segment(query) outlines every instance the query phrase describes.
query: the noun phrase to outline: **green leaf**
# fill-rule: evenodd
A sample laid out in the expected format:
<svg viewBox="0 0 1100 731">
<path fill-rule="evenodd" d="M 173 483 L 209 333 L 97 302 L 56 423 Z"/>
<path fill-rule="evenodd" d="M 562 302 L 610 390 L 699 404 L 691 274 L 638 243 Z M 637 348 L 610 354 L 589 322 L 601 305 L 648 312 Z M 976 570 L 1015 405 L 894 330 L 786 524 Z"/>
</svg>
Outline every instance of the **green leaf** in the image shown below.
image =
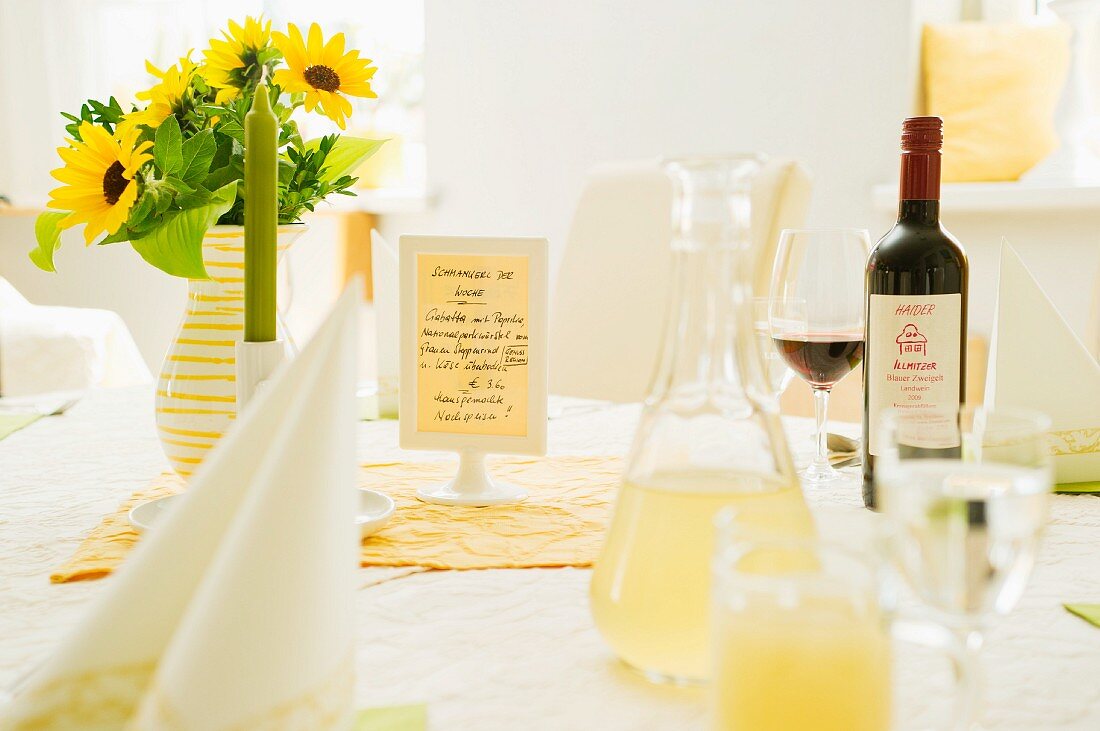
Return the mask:
<svg viewBox="0 0 1100 731">
<path fill-rule="evenodd" d="M 99 241 L 95 242 L 97 246 L 128 241 L 131 237 L 131 232 L 127 226 L 123 226 L 113 234 L 108 235 Z"/>
<path fill-rule="evenodd" d="M 165 215 L 163 222 L 141 237 L 131 241 L 132 246 L 147 262 L 171 275 L 194 279 L 204 279 L 208 278 L 202 259 L 202 240 L 209 228 L 215 224 L 220 217 L 232 207 L 236 196 L 236 183 L 234 182 L 215 191 L 209 203 L 203 206 L 181 211 L 173 211 Z"/>
<path fill-rule="evenodd" d="M 174 193 L 181 194 L 188 194 L 194 192 L 194 188 L 175 176 L 167 176 L 163 182 L 165 187 Z"/>
<path fill-rule="evenodd" d="M 60 222 L 70 214 L 59 212 L 44 212 L 37 217 L 35 224 L 35 234 L 37 247 L 29 253 L 29 257 L 34 264 L 44 271 L 52 272 L 56 271 L 53 260 L 54 252 L 59 248 L 61 231 Z"/>
<path fill-rule="evenodd" d="M 359 712 L 354 723 L 354 731 L 425 731 L 428 727 L 428 712 L 426 704 L 413 704 L 400 706 L 380 707 L 364 709 Z"/>
<path fill-rule="evenodd" d="M 243 145 L 244 143 L 244 129 L 242 124 L 236 119 L 230 119 L 218 125 L 217 130 L 221 133 L 230 137 L 236 140 Z"/>
<path fill-rule="evenodd" d="M 178 122 L 173 115 L 168 115 L 156 130 L 153 151 L 155 164 L 163 174 L 173 174 L 178 172 L 183 164 L 182 149 L 182 136 Z"/>
<path fill-rule="evenodd" d="M 215 170 L 228 165 L 234 153 L 234 147 L 237 143 L 230 137 L 219 134 L 215 134 L 216 142 L 216 151 L 211 161 L 210 168 Z"/>
<path fill-rule="evenodd" d="M 158 216 L 166 212 L 171 207 L 174 200 L 174 193 L 162 180 L 162 185 L 159 189 L 155 199 L 155 210 L 153 215 Z"/>
<path fill-rule="evenodd" d="M 1076 604 L 1063 604 L 1065 609 L 1096 626 L 1100 628 L 1100 604 L 1091 603 L 1078 603 Z"/>
<path fill-rule="evenodd" d="M 229 183 L 234 182 L 243 181 L 243 163 L 240 165 L 234 164 L 230 164 L 220 168 L 212 170 L 202 185 L 208 189 L 218 189 Z"/>
<path fill-rule="evenodd" d="M 178 177 L 192 187 L 202 182 L 208 172 L 216 151 L 217 147 L 212 130 L 203 130 L 194 136 L 183 142 L 181 150 L 182 162 Z"/>
<path fill-rule="evenodd" d="M 211 195 L 208 190 L 200 186 L 191 192 L 178 196 L 175 202 L 178 207 L 185 210 L 205 205 L 210 201 Z"/>
<path fill-rule="evenodd" d="M 325 159 L 325 165 L 319 177 L 322 181 L 331 182 L 343 176 L 354 172 L 360 165 L 374 154 L 387 140 L 371 140 L 341 135 L 337 137 L 335 143 Z M 306 141 L 306 149 L 311 151 L 319 149 L 325 137 Z"/>
<path fill-rule="evenodd" d="M 135 205 L 131 210 L 126 227 L 137 229 L 143 224 L 155 207 L 155 196 L 146 190 Z"/>
</svg>

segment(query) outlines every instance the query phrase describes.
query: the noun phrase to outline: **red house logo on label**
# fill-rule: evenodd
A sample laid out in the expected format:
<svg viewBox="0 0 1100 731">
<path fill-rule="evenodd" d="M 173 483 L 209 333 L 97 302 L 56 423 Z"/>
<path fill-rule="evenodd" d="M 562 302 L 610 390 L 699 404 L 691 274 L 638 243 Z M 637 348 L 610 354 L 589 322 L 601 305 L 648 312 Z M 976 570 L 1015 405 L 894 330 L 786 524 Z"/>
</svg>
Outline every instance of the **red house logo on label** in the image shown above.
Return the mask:
<svg viewBox="0 0 1100 731">
<path fill-rule="evenodd" d="M 908 353 L 913 354 L 918 354 L 923 357 L 927 357 L 927 337 L 920 333 L 916 325 L 911 323 L 904 326 L 903 331 L 896 337 L 896 342 L 899 346 L 899 354 L 903 355 Z"/>
</svg>

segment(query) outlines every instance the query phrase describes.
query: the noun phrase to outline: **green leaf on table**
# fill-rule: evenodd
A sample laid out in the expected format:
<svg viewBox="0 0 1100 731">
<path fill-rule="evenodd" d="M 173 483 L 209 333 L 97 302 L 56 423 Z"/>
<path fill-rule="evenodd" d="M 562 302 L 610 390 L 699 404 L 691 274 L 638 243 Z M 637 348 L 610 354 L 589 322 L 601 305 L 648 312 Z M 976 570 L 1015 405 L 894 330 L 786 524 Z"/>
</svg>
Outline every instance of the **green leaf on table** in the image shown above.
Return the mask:
<svg viewBox="0 0 1100 731">
<path fill-rule="evenodd" d="M 183 142 L 181 149 L 182 162 L 178 175 L 180 179 L 192 186 L 201 183 L 207 174 L 217 149 L 213 131 L 208 129 L 200 132 L 194 136 Z"/>
<path fill-rule="evenodd" d="M 373 155 L 388 140 L 372 140 L 341 135 L 337 138 L 325 158 L 325 163 L 320 175 L 321 181 L 332 182 L 346 175 L 353 173 L 359 166 Z M 305 142 L 306 150 L 316 151 L 320 148 L 325 138 L 318 138 Z"/>
<path fill-rule="evenodd" d="M 168 115 L 156 130 L 153 149 L 154 162 L 159 170 L 165 175 L 178 173 L 183 163 L 182 150 L 182 136 L 179 125 L 174 115 Z"/>
<path fill-rule="evenodd" d="M 1056 484 L 1053 489 L 1054 492 L 1068 494 L 1100 494 L 1100 481 L 1091 481 L 1087 482 L 1065 483 Z"/>
<path fill-rule="evenodd" d="M 60 222 L 70 214 L 59 212 L 44 212 L 37 217 L 35 224 L 35 235 L 37 246 L 29 253 L 29 257 L 36 266 L 45 271 L 52 272 L 56 271 L 53 259 L 55 251 L 59 248 L 61 231 Z"/>
<path fill-rule="evenodd" d="M 1094 603 L 1078 603 L 1076 604 L 1063 604 L 1064 608 L 1071 613 L 1100 628 L 1100 604 Z"/>
<path fill-rule="evenodd" d="M 14 413 L 10 414 L 0 414 L 0 441 L 41 418 L 44 415 L 37 413 L 26 414 L 20 413 Z M 373 729 L 373 726 L 368 726 L 367 729 Z"/>
<path fill-rule="evenodd" d="M 408 705 L 372 708 L 360 710 L 353 728 L 354 731 L 427 731 L 427 706 L 423 704 Z"/>
<path fill-rule="evenodd" d="M 202 242 L 207 230 L 217 222 L 218 218 L 231 208 L 236 196 L 236 183 L 230 183 L 214 192 L 208 204 L 186 210 L 174 211 L 166 214 L 162 222 L 147 233 L 131 241 L 132 246 L 147 262 L 171 275 L 194 279 L 208 278 L 202 259 Z"/>
</svg>

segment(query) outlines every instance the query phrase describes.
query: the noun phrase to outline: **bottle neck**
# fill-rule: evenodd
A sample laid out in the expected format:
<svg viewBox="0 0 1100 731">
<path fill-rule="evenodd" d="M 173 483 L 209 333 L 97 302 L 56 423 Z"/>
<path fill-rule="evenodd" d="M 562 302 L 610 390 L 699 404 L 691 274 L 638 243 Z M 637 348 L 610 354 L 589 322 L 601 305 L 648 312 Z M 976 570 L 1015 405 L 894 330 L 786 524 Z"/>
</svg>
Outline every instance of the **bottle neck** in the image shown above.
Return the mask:
<svg viewBox="0 0 1100 731">
<path fill-rule="evenodd" d="M 699 396 L 707 395 L 715 389 L 728 392 L 741 390 L 737 357 L 738 308 L 746 297 L 739 280 L 739 253 L 734 247 L 709 245 L 696 248 L 684 248 L 676 252 L 677 277 L 670 305 L 668 327 L 665 337 L 662 368 L 655 384 L 654 395 L 667 396 L 671 393 L 687 391 Z"/>
<path fill-rule="evenodd" d="M 939 216 L 940 202 L 936 200 L 902 199 L 899 204 L 898 223 L 934 227 L 939 225 Z"/>
<path fill-rule="evenodd" d="M 941 154 L 937 152 L 902 152 L 901 159 L 899 194 L 899 222 L 915 223 L 925 225 L 938 225 L 940 189 L 940 174 Z"/>
</svg>

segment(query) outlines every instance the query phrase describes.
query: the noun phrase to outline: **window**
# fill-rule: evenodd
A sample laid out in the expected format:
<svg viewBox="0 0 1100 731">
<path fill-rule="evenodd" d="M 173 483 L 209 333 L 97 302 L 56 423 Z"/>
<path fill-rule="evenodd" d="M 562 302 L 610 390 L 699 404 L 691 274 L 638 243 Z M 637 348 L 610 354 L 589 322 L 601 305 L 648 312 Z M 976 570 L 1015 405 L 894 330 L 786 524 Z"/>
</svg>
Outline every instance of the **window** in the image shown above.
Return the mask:
<svg viewBox="0 0 1100 731">
<path fill-rule="evenodd" d="M 379 69 L 373 84 L 378 100 L 352 100 L 355 108 L 346 133 L 361 136 L 387 137 L 391 140 L 363 172 L 362 186 L 423 188 L 425 166 L 422 98 L 424 21 L 422 0 L 319 0 L 309 3 L 287 0 L 53 0 L 48 3 L 0 0 L 0 90 L 6 103 L 0 113 L 0 194 L 27 205 L 41 205 L 54 183 L 48 172 L 58 166 L 55 150 L 61 143 L 64 123 L 58 112 L 76 112 L 85 99 L 115 96 L 126 107 L 152 80 L 143 67 L 147 58 L 160 68 L 171 64 L 191 48 L 193 60 L 199 60 L 209 38 L 216 36 L 229 20 L 262 13 L 281 29 L 290 21 L 302 27 L 317 21 L 327 33 L 345 32 L 348 45 L 374 60 Z M 304 136 L 311 137 L 337 130 L 326 118 L 303 114 L 300 121 Z"/>
</svg>

